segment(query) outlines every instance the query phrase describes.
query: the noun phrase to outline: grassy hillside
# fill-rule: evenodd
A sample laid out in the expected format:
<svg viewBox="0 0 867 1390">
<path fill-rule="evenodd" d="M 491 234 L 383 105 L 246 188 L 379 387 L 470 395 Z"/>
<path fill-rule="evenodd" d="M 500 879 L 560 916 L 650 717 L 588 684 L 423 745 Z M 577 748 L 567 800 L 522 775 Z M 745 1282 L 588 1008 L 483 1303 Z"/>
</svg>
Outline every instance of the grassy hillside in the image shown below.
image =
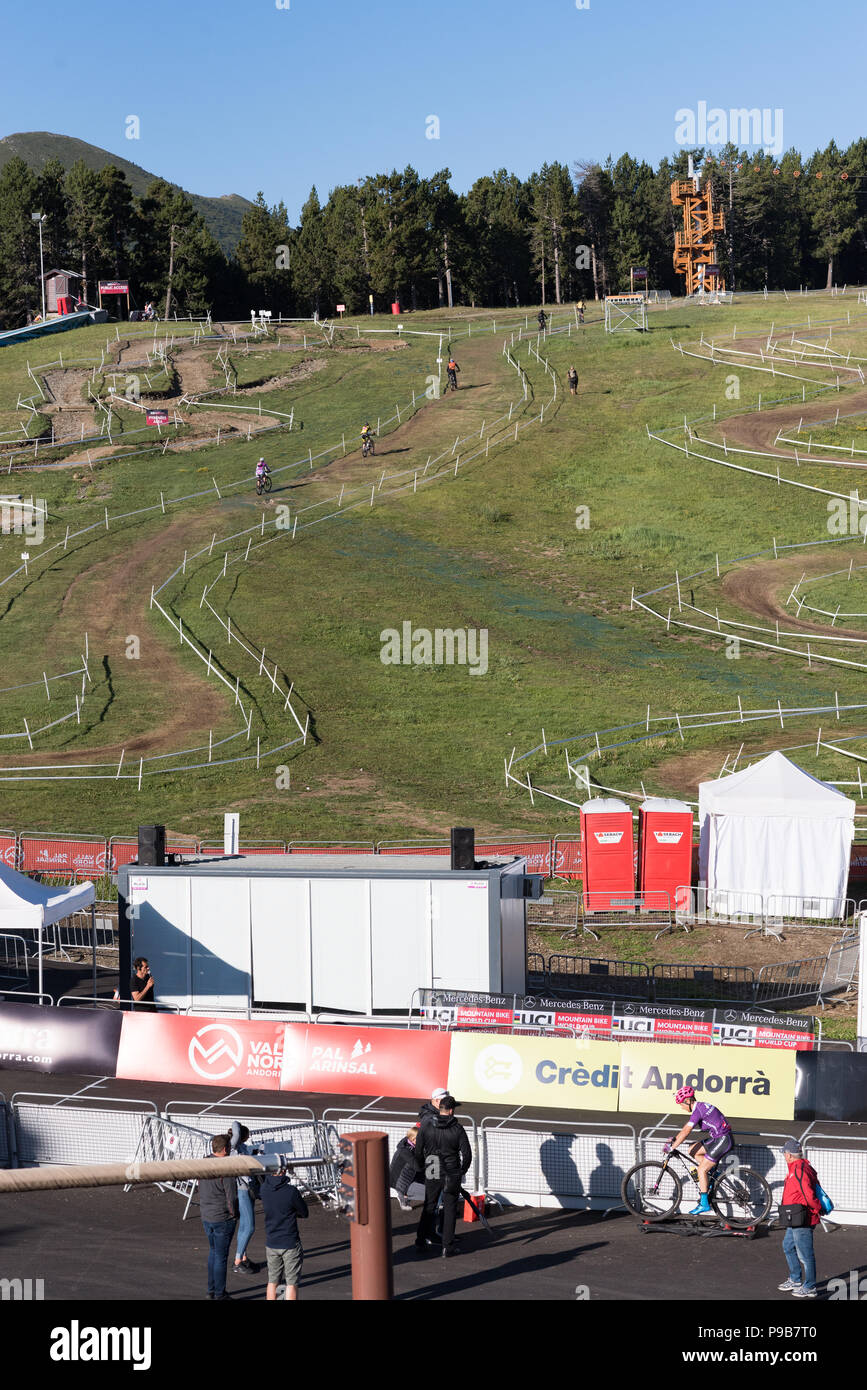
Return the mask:
<svg viewBox="0 0 867 1390">
<path fill-rule="evenodd" d="M 551 396 L 551 381 L 524 345 L 517 349 L 530 379 L 526 403 L 502 351 L 503 329 L 455 339 L 462 390 L 427 402 L 416 416 L 379 440 L 375 460 L 363 464 L 353 446 L 361 424 L 424 392 L 438 351 L 436 335 L 388 352 L 342 325 L 322 369 L 287 386 L 284 353 L 271 390 L 264 350 L 228 352 L 241 380 L 262 381 L 262 404 L 296 412 L 296 430 L 246 442 L 26 476 L 26 488 L 50 501 L 49 541 L 63 538 L 64 529 L 180 495 L 215 479 L 223 494 L 96 531 L 42 568 L 35 546 L 29 573 L 0 588 L 0 641 L 6 686 L 75 666 L 84 631 L 89 632 L 92 691 L 87 717 L 49 733 L 31 756 L 4 742 L 2 767 L 67 758 L 81 762 L 182 748 L 238 729 L 232 697 L 212 680 L 147 601 L 151 590 L 215 533 L 219 548 L 178 573 L 163 598 L 188 633 L 214 652 L 254 717 L 251 736 L 267 748 L 294 736 L 291 721 L 265 678 L 200 601 L 224 563 L 218 540 L 274 517 L 280 504 L 299 517 L 298 535 L 270 527 L 211 593 L 218 611 L 294 683 L 293 701 L 315 736 L 285 759 L 292 774 L 287 788 L 277 759 L 146 779 L 54 782 L 2 782 L 3 822 L 120 833 L 152 819 L 204 834 L 217 832 L 224 809 L 240 809 L 244 833 L 312 840 L 442 835 L 450 824 L 474 824 L 481 833 L 575 829 L 576 812 L 503 785 L 503 755 L 550 740 L 667 711 L 786 705 L 862 700 L 864 674 L 747 650 L 728 661 L 722 644 L 676 633 L 629 608 L 631 586 L 644 591 L 724 558 L 827 535 L 824 500 L 661 448 L 645 432 L 711 411 L 731 411 L 728 369 L 679 355 L 669 340 L 729 331 L 733 310 L 675 307 L 652 314 L 649 334 L 606 337 L 599 323 L 544 345 L 559 382 L 557 402 L 539 425 L 445 480 L 394 496 L 378 491 L 382 474 L 425 469 L 426 460 L 515 405 L 515 422 L 526 420 Z M 743 758 L 775 737 L 768 725 L 717 729 L 625 750 L 591 769 L 610 785 L 695 796 L 695 783 L 746 742 Z M 486 629 L 489 669 L 480 675 L 461 665 L 383 664 L 382 632 L 409 622 L 415 627 Z M 341 440 L 348 444 L 329 464 L 277 476 L 271 497 L 257 500 L 250 477 L 259 452 L 278 470 Z M 363 484 L 374 500 L 307 529 L 303 508 Z M 766 330 L 773 317 L 801 322 L 801 307 L 755 302 L 735 307 L 738 332 Z M 44 691 L 6 694 L 1 733 L 45 715 Z M 14 406 L 25 363 L 0 353 L 0 401 Z M 570 795 L 560 751 L 533 772 L 542 784 Z M 89 353 L 104 328 L 67 334 L 63 354 Z M 738 410 L 751 406 L 768 381 L 742 370 Z M 822 486 L 841 486 L 830 467 L 802 462 L 800 477 Z M 0 579 L 12 570 L 21 543 L 0 538 Z M 418 314 L 405 322 L 415 330 L 448 328 L 440 316 Z M 565 371 L 574 363 L 581 379 L 577 400 L 564 391 Z M 810 305 L 830 318 L 841 313 L 838 300 Z M 841 771 L 822 759 L 805 765 L 822 776 Z M 779 745 L 810 741 L 788 725 Z M 576 526 L 577 507 L 589 507 L 590 529 Z M 229 548 L 230 560 L 245 554 L 244 535 Z M 128 637 L 140 638 L 140 656 L 129 660 Z"/>
<path fill-rule="evenodd" d="M 96 172 L 108 165 L 113 165 L 123 171 L 136 196 L 142 196 L 151 182 L 161 176 L 147 171 L 129 160 L 76 138 L 45 132 L 24 132 L 10 135 L 0 140 L 0 168 L 14 156 L 21 158 L 37 172 L 52 158 L 58 158 L 67 170 L 79 159 Z M 240 239 L 242 215 L 251 203 L 236 193 L 215 197 L 190 194 L 192 202 L 213 235 L 228 255 Z"/>
</svg>

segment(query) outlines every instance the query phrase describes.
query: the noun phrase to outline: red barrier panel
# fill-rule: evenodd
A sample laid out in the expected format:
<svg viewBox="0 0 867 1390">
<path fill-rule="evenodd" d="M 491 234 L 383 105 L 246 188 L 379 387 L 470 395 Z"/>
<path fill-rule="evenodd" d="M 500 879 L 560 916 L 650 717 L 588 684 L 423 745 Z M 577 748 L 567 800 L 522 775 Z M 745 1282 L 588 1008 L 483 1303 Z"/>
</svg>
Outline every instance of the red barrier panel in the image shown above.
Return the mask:
<svg viewBox="0 0 867 1390">
<path fill-rule="evenodd" d="M 135 1012 L 124 1014 L 116 1074 L 120 1079 L 158 1081 L 168 1083 L 211 1084 L 231 1088 L 279 1090 L 282 1066 L 284 1033 L 288 1025 L 281 1022 L 236 1020 L 230 1022 L 207 1018 Z"/>
<path fill-rule="evenodd" d="M 108 857 L 109 869 L 110 873 L 116 873 L 119 866 L 128 864 L 137 859 L 138 851 L 138 840 L 130 837 L 119 837 L 109 840 Z M 166 843 L 166 854 L 195 855 L 200 852 L 198 843 Z M 218 850 L 222 854 L 222 845 Z"/>
<path fill-rule="evenodd" d="M 105 839 L 87 839 L 57 836 L 41 836 L 24 834 L 20 837 L 21 851 L 20 869 L 25 872 L 62 872 L 66 871 L 99 876 L 106 872 L 107 849 Z"/>
<path fill-rule="evenodd" d="M 375 845 L 371 842 L 350 842 L 343 844 L 336 842 L 290 842 L 287 848 L 287 853 L 294 854 L 315 854 L 328 855 L 339 854 L 343 855 L 362 854 L 371 854 L 375 852 Z"/>
<path fill-rule="evenodd" d="M 277 855 L 288 854 L 289 850 L 284 842 L 269 842 L 260 840 L 256 842 L 244 842 L 239 845 L 238 853 L 242 855 Z M 198 853 L 205 855 L 224 855 L 224 847 L 222 843 L 201 843 L 198 848 Z"/>
<path fill-rule="evenodd" d="M 321 1026 L 265 1020 L 230 1020 L 167 1014 L 125 1013 L 123 1019 L 116 1074 L 119 1079 L 218 1085 L 222 1087 L 398 1097 L 428 1096 L 435 1087 L 447 1085 L 451 1045 L 448 1033 L 424 1033 L 385 1027 Z"/>
<path fill-rule="evenodd" d="M 581 842 L 579 838 L 571 839 L 564 839 L 558 836 L 554 839 L 553 853 L 552 876 L 566 879 L 581 878 L 583 870 L 583 862 Z"/>
<path fill-rule="evenodd" d="M 12 868 L 16 868 L 16 854 L 17 838 L 13 832 L 0 832 L 0 861 Z"/>
<path fill-rule="evenodd" d="M 535 840 L 484 841 L 476 843 L 476 854 L 478 858 L 494 857 L 500 855 L 513 855 L 526 857 L 527 861 L 526 869 L 528 873 L 550 875 L 552 854 L 552 843 L 549 839 Z"/>
<path fill-rule="evenodd" d="M 383 842 L 378 845 L 378 852 L 382 855 L 425 855 L 450 856 L 451 849 L 449 844 L 436 843 L 432 844 L 419 843 L 415 844 L 394 844 Z"/>
<path fill-rule="evenodd" d="M 429 1096 L 434 1088 L 447 1086 L 451 1041 L 449 1033 L 411 1031 L 398 1028 L 354 1027 L 348 1025 L 287 1025 L 282 1089 L 340 1094 L 399 1097 Z"/>
</svg>

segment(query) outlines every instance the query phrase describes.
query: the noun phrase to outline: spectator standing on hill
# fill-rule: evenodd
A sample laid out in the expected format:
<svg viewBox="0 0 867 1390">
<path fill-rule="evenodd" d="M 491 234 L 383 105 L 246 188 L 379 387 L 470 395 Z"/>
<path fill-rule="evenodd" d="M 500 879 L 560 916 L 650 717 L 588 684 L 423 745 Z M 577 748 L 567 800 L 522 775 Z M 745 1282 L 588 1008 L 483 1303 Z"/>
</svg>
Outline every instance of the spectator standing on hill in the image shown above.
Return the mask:
<svg viewBox="0 0 867 1390">
<path fill-rule="evenodd" d="M 226 1282 L 229 1251 L 236 1224 L 238 1212 L 237 1182 L 234 1176 L 219 1174 L 219 1165 L 216 1161 L 214 1178 L 200 1179 L 198 1185 L 201 1220 L 208 1240 L 209 1251 L 208 1264 L 208 1299 L 222 1300 L 230 1297 L 226 1289 Z M 230 1155 L 230 1141 L 228 1135 L 216 1135 L 210 1143 L 215 1161 Z"/>
<path fill-rule="evenodd" d="M 260 1190 L 265 1219 L 266 1249 L 268 1280 L 266 1295 L 267 1301 L 277 1301 L 278 1286 L 285 1287 L 285 1301 L 296 1301 L 303 1263 L 303 1250 L 298 1231 L 297 1220 L 308 1216 L 308 1208 L 293 1179 L 285 1174 L 269 1174 L 261 1181 Z"/>
<path fill-rule="evenodd" d="M 817 1297 L 813 1230 L 820 1220 L 822 1208 L 817 1191 L 817 1173 L 804 1158 L 801 1145 L 795 1138 L 789 1138 L 782 1147 L 787 1165 L 787 1174 L 780 1202 L 780 1217 L 787 1221 L 782 1247 L 790 1275 L 779 1287 L 780 1291 L 791 1292 L 795 1297 L 812 1298 Z"/>
<path fill-rule="evenodd" d="M 418 1145 L 425 1179 L 425 1201 L 416 1235 L 416 1249 L 421 1254 L 435 1234 L 436 1213 L 441 1193 L 443 1198 L 442 1255 L 447 1258 L 459 1253 L 455 1240 L 457 1204 L 464 1175 L 471 1165 L 472 1154 L 465 1130 L 455 1116 L 456 1101 L 450 1094 L 440 1100 L 438 1118 L 424 1120 L 420 1128 Z"/>
<path fill-rule="evenodd" d="M 577 371 L 574 366 L 571 366 L 567 374 L 567 379 L 569 384 L 570 392 L 573 397 L 577 396 L 578 378 Z"/>
</svg>

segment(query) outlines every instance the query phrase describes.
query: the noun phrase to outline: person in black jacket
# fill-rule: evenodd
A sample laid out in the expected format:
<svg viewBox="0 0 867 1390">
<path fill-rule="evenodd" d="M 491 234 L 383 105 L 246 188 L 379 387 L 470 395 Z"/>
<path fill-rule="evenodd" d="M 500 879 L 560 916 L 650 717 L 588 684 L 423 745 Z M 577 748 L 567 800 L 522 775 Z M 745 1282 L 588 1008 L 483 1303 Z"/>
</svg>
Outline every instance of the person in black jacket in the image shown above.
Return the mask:
<svg viewBox="0 0 867 1390">
<path fill-rule="evenodd" d="M 432 1091 L 431 1100 L 423 1102 L 419 1109 L 418 1114 L 419 1121 L 422 1122 L 428 1119 L 438 1119 L 440 1112 L 439 1108 L 441 1100 L 448 1094 L 446 1088 L 437 1088 Z"/>
<path fill-rule="evenodd" d="M 227 1299 L 226 1281 L 229 1251 L 234 1233 L 238 1214 L 237 1181 L 234 1176 L 221 1176 L 219 1166 L 216 1162 L 214 1178 L 199 1179 L 198 1188 L 201 1220 L 208 1240 L 209 1251 L 208 1266 L 208 1298 L 216 1300 Z M 231 1153 L 228 1135 L 217 1135 L 210 1141 L 214 1159 L 226 1158 Z"/>
<path fill-rule="evenodd" d="M 415 1242 L 417 1250 L 422 1251 L 434 1238 L 437 1206 L 442 1193 L 443 1202 L 442 1255 L 448 1257 L 458 1253 L 455 1238 L 457 1203 L 464 1175 L 472 1163 L 472 1154 L 465 1130 L 455 1116 L 456 1100 L 447 1094 L 440 1102 L 438 1118 L 424 1121 L 420 1128 L 418 1145 L 425 1177 L 425 1202 L 419 1223 Z"/>
</svg>

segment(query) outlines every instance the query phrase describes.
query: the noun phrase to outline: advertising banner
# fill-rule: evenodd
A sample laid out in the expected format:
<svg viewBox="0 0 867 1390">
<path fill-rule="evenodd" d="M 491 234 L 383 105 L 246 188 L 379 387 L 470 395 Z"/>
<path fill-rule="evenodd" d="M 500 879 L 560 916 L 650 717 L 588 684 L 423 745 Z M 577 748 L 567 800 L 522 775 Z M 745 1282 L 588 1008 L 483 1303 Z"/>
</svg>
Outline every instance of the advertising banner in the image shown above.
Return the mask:
<svg viewBox="0 0 867 1390">
<path fill-rule="evenodd" d="M 17 840 L 15 835 L 11 832 L 8 834 L 0 834 L 0 860 L 10 867 L 15 867 Z"/>
<path fill-rule="evenodd" d="M 777 1015 L 743 1009 L 703 1007 L 676 1003 L 645 1004 L 636 1001 L 579 999 L 565 1000 L 542 996 L 501 995 L 428 989 L 419 991 L 422 1021 L 457 1029 L 497 1030 L 517 1026 L 602 1035 L 624 1040 L 682 1041 L 688 1043 L 813 1050 L 816 1036 L 815 1018 L 807 1015 Z"/>
<path fill-rule="evenodd" d="M 793 1119 L 794 1104 L 795 1056 L 791 1051 L 768 1054 L 757 1067 L 755 1056 L 703 1046 L 641 1044 L 464 1034 L 452 1035 L 449 1089 L 464 1102 L 494 1102 L 564 1110 L 620 1111 L 659 1114 L 674 1111 L 674 1093 L 682 1084 L 694 1085 L 697 1097 L 719 1106 L 723 1113 L 740 1118 Z"/>
<path fill-rule="evenodd" d="M 284 1032 L 294 1027 L 306 1032 L 306 1025 L 288 1025 L 281 1022 L 240 1020 L 222 1021 L 200 1017 L 137 1013 L 123 1013 L 117 1068 L 117 1078 L 159 1081 L 176 1084 L 218 1084 L 226 1088 L 279 1089 L 283 1058 Z"/>
<path fill-rule="evenodd" d="M 98 281 L 99 292 L 104 295 L 107 294 L 129 294 L 129 281 L 113 280 L 115 281 Z"/>
<path fill-rule="evenodd" d="M 0 1069 L 20 1069 L 46 1073 L 67 1073 L 115 1077 L 121 1027 L 121 1015 L 113 1011 L 62 1009 L 20 1003 L 0 1004 Z"/>
<path fill-rule="evenodd" d="M 168 423 L 169 417 L 168 409 L 148 409 L 146 412 L 146 425 L 160 425 Z"/>
<path fill-rule="evenodd" d="M 100 876 L 106 872 L 106 842 L 102 839 L 91 840 L 57 837 L 41 837 L 24 834 L 21 838 L 21 870 L 25 872 L 41 872 L 52 873 L 75 872 L 83 876 Z"/>
<path fill-rule="evenodd" d="M 448 1033 L 419 1033 L 402 1029 L 353 1027 L 345 1025 L 321 1026 L 287 1025 L 281 1086 L 284 1091 L 309 1091 L 338 1094 L 403 1097 L 428 1097 L 434 1088 L 447 1086 L 451 1037 Z"/>
<path fill-rule="evenodd" d="M 791 1051 L 779 1051 L 760 1058 L 733 1050 L 705 1046 L 667 1045 L 659 1048 L 652 1044 L 628 1043 L 620 1046 L 619 1108 L 624 1111 L 664 1114 L 675 1110 L 674 1093 L 683 1085 L 693 1085 L 697 1099 L 713 1104 L 729 1117 L 791 1120 L 794 1116 L 795 1054 Z"/>
<path fill-rule="evenodd" d="M 451 1040 L 451 1058 L 448 1076 L 448 1089 L 463 1102 L 484 1102 L 576 1110 L 617 1111 L 620 1045 L 605 1042 L 581 1043 L 576 1040 L 512 1036 L 507 1039 L 491 1035 L 453 1034 Z"/>
</svg>

